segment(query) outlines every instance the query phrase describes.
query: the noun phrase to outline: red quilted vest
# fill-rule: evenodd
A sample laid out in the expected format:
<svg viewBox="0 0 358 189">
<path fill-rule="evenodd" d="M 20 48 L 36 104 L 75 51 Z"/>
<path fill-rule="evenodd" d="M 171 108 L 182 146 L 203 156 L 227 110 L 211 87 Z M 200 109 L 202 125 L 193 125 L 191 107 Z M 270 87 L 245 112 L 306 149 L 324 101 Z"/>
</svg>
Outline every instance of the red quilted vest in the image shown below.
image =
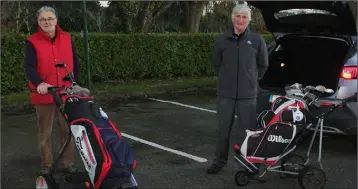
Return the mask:
<svg viewBox="0 0 358 189">
<path fill-rule="evenodd" d="M 65 32 L 56 24 L 56 37 L 54 42 L 52 42 L 49 36 L 39 28 L 37 32 L 30 36 L 28 39 L 33 45 L 35 49 L 37 58 L 37 71 L 43 81 L 54 86 L 70 86 L 72 82 L 65 82 L 61 79 L 67 75 L 66 68 L 56 68 L 54 64 L 64 62 L 67 68 L 70 73 L 73 72 L 73 59 L 71 41 L 71 37 L 69 33 Z M 42 95 L 37 92 L 30 92 L 31 104 L 54 104 L 53 98 L 50 94 Z M 31 89 L 36 89 L 36 86 L 29 81 L 28 84 Z"/>
</svg>

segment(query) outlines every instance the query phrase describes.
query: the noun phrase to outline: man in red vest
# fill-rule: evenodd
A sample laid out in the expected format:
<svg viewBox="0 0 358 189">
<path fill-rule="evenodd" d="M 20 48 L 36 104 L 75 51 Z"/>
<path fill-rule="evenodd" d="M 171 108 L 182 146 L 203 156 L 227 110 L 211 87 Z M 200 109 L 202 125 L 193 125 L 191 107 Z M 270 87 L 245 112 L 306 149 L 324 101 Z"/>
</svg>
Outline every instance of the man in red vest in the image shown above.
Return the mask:
<svg viewBox="0 0 358 189">
<path fill-rule="evenodd" d="M 48 174 L 53 162 L 51 139 L 54 114 L 58 115 L 60 126 L 60 146 L 64 145 L 68 136 L 68 128 L 65 120 L 54 103 L 52 96 L 48 92 L 48 86 L 57 86 L 59 87 L 72 85 L 68 82 L 62 80 L 67 74 L 65 68 L 54 67 L 56 63 L 65 63 L 69 72 L 73 72 L 76 82 L 79 83 L 79 70 L 78 59 L 76 55 L 74 44 L 69 33 L 63 31 L 57 24 L 57 17 L 54 9 L 50 7 L 43 7 L 38 10 L 37 20 L 39 24 L 38 31 L 26 39 L 25 70 L 27 76 L 29 88 L 32 89 L 30 93 L 31 102 L 36 110 L 37 117 L 38 135 L 39 145 L 41 156 L 41 167 L 40 174 Z M 62 171 L 67 173 L 77 171 L 77 169 L 74 165 L 74 144 L 72 136 L 71 140 L 64 153 L 59 165 Z"/>
</svg>

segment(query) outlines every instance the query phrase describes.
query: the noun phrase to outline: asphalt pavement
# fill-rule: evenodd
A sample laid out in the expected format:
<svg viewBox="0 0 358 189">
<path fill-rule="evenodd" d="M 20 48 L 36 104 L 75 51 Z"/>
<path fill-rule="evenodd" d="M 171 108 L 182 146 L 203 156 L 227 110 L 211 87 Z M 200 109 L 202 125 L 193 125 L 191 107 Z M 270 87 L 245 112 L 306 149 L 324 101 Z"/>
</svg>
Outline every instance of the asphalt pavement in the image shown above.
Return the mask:
<svg viewBox="0 0 358 189">
<path fill-rule="evenodd" d="M 130 144 L 135 153 L 138 163 L 134 174 L 140 188 L 241 188 L 235 185 L 234 177 L 235 173 L 239 168 L 237 163 L 233 161 L 233 153 L 231 148 L 229 163 L 218 175 L 207 175 L 205 171 L 210 164 L 215 151 L 216 133 L 215 95 L 202 95 L 170 96 L 155 97 L 158 101 L 151 99 L 141 99 L 124 102 L 114 102 L 103 107 L 116 125 L 126 137 L 126 141 Z M 37 139 L 36 119 L 34 111 L 15 114 L 1 114 L 2 172 L 1 188 L 7 189 L 16 188 L 35 188 L 35 182 L 40 163 Z M 325 188 L 357 188 L 357 154 L 350 143 L 341 138 L 333 137 L 324 137 L 323 142 L 324 147 L 322 161 L 328 180 Z M 244 188 L 300 188 L 296 179 L 280 179 L 277 173 L 267 173 L 265 177 L 266 183 L 252 182 Z M 53 141 L 55 154 L 59 154 L 57 122 L 55 123 Z M 304 144 L 295 152 L 303 155 L 308 145 Z M 311 158 L 312 164 L 317 158 L 317 149 L 315 145 Z M 78 166 L 83 167 L 80 157 L 76 156 Z M 236 134 L 234 129 L 232 136 L 232 144 L 234 143 Z"/>
</svg>

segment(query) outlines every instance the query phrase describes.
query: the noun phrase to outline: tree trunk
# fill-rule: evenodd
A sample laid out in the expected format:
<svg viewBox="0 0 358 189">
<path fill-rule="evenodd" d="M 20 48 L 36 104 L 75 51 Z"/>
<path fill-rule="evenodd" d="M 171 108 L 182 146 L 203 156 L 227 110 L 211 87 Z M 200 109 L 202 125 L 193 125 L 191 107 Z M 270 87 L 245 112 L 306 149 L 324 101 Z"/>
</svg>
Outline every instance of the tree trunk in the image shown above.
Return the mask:
<svg viewBox="0 0 358 189">
<path fill-rule="evenodd" d="M 154 20 L 155 20 L 171 7 L 171 6 L 173 3 L 173 1 L 168 1 L 165 6 L 158 10 L 159 11 L 153 12 L 155 13 L 150 12 L 150 14 L 147 14 L 147 17 L 145 22 L 144 25 L 142 32 L 148 32 Z"/>
<path fill-rule="evenodd" d="M 4 31 L 0 33 L 6 32 L 10 30 L 11 26 L 10 17 L 11 17 L 10 15 L 10 11 L 9 2 L 0 1 L 1 5 L 1 23 L 2 31 Z"/>
<path fill-rule="evenodd" d="M 19 33 L 22 25 L 21 19 L 22 11 L 22 3 L 20 2 L 15 2 L 17 11 L 15 11 L 14 15 L 15 13 L 16 25 L 16 31 L 14 32 Z"/>
<path fill-rule="evenodd" d="M 200 20 L 202 16 L 202 15 L 205 5 L 209 2 L 205 1 L 185 1 L 181 2 L 183 8 L 184 18 L 184 25 L 182 30 L 185 32 L 198 32 L 199 30 L 200 24 Z"/>
<path fill-rule="evenodd" d="M 357 1 L 348 1 L 349 7 L 350 8 L 353 15 L 355 19 L 356 23 L 356 25 L 358 25 L 357 14 L 357 10 L 358 6 L 357 8 L 358 4 L 357 6 Z"/>
<path fill-rule="evenodd" d="M 144 2 L 140 2 L 140 6 L 138 12 L 136 20 L 137 24 L 136 28 L 136 32 L 142 32 L 144 27 L 146 15 L 148 14 L 148 11 L 150 2 L 148 1 L 142 1 Z"/>
</svg>

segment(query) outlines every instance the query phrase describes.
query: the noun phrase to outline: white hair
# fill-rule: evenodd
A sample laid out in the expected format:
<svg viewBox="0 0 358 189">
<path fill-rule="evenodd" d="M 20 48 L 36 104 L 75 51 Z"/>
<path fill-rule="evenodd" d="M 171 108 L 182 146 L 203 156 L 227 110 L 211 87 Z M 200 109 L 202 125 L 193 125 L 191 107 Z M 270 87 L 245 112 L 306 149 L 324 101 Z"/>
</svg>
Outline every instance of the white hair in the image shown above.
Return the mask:
<svg viewBox="0 0 358 189">
<path fill-rule="evenodd" d="M 251 10 L 249 6 L 248 6 L 246 2 L 243 4 L 238 4 L 233 8 L 232 13 L 232 21 L 236 15 L 242 13 L 248 13 L 248 24 L 251 20 Z"/>
<path fill-rule="evenodd" d="M 38 8 L 37 15 L 37 19 L 41 13 L 44 12 L 50 12 L 56 17 L 57 17 L 56 14 L 56 12 L 54 8 L 46 6 L 41 7 L 39 10 Z"/>
</svg>

